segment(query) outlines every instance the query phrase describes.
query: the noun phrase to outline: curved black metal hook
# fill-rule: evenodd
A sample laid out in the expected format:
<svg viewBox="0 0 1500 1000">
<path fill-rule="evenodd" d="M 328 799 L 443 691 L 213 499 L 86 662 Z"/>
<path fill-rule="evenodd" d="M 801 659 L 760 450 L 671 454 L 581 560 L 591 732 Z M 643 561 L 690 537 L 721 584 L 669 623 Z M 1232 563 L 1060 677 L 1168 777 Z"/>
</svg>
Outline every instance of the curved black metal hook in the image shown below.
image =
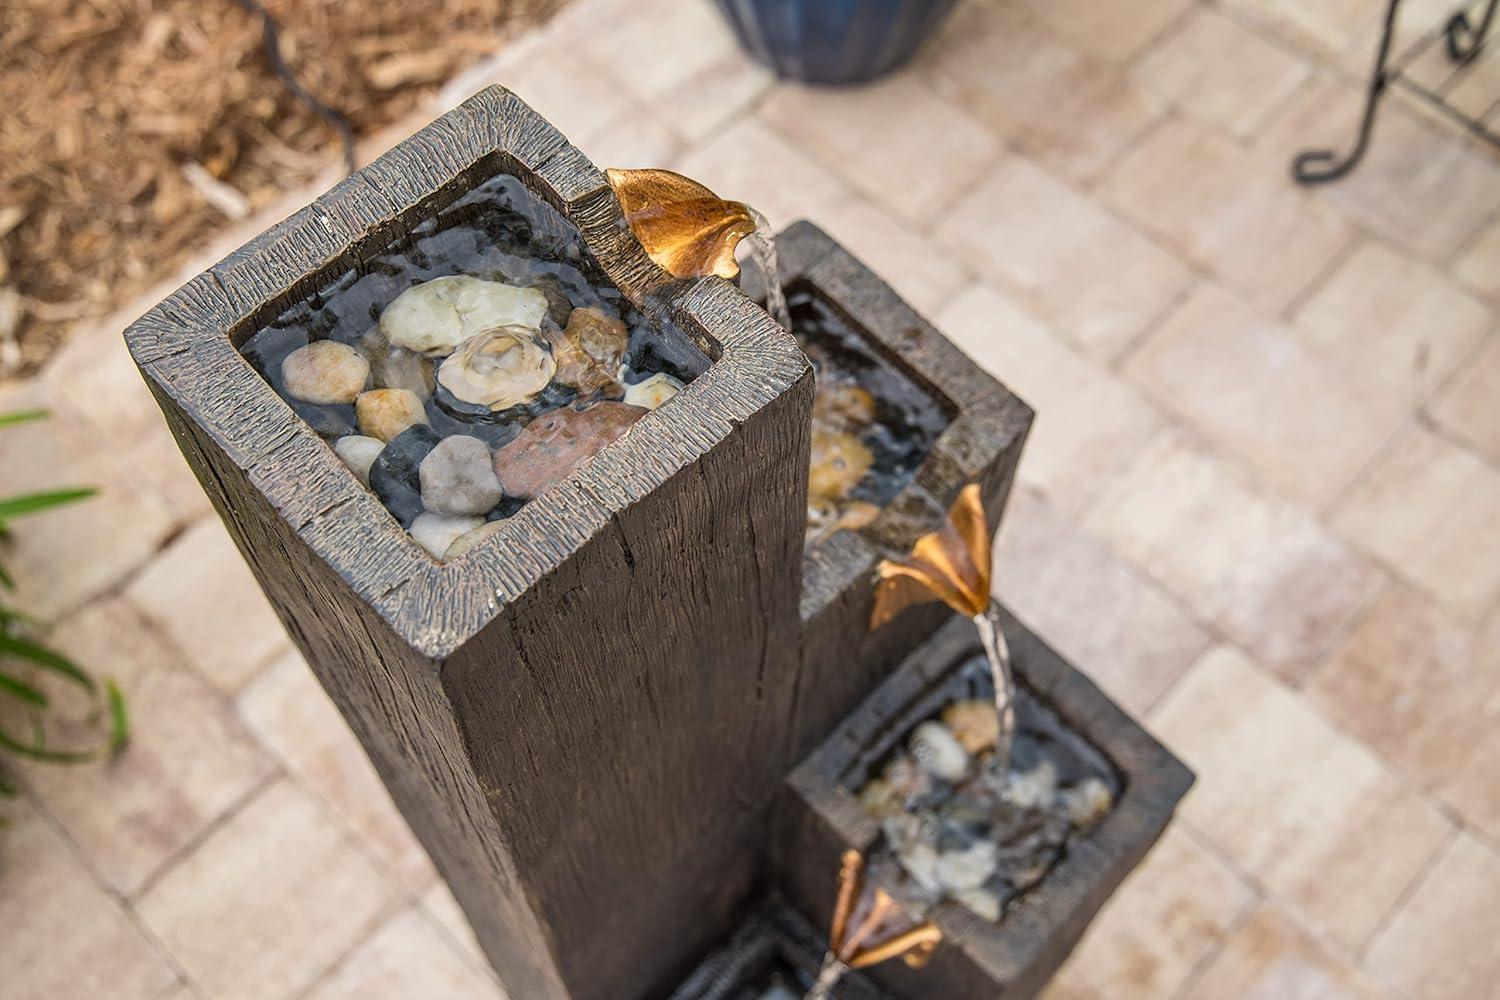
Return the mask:
<svg viewBox="0 0 1500 1000">
<path fill-rule="evenodd" d="M 1473 24 L 1466 11 L 1460 11 L 1454 14 L 1445 27 L 1446 46 L 1450 59 L 1459 64 L 1465 64 L 1473 60 L 1482 49 L 1493 21 L 1498 0 L 1489 0 L 1477 29 Z"/>
<path fill-rule="evenodd" d="M 1316 150 L 1304 151 L 1295 157 L 1292 164 L 1292 176 L 1297 183 L 1304 185 L 1332 182 L 1344 176 L 1357 166 L 1367 151 L 1373 132 L 1379 102 L 1390 80 L 1391 74 L 1387 67 L 1400 0 L 1391 0 L 1387 10 L 1373 74 L 1356 140 L 1353 147 L 1342 159 L 1332 150 Z M 1489 0 L 1492 6 L 1498 0 Z"/>
</svg>

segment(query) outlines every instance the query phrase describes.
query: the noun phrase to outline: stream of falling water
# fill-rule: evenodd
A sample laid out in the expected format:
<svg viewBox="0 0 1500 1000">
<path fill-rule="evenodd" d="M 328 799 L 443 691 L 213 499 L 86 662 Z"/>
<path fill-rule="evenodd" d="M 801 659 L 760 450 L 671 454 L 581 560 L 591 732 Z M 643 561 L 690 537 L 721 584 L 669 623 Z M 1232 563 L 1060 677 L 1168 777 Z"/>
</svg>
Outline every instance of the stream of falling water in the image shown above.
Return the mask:
<svg viewBox="0 0 1500 1000">
<path fill-rule="evenodd" d="M 783 329 L 791 331 L 791 323 L 787 302 L 781 281 L 773 232 L 767 219 L 756 209 L 748 208 L 756 227 L 755 231 L 744 239 L 749 257 L 756 265 L 764 281 L 766 296 L 765 308 Z"/>
</svg>

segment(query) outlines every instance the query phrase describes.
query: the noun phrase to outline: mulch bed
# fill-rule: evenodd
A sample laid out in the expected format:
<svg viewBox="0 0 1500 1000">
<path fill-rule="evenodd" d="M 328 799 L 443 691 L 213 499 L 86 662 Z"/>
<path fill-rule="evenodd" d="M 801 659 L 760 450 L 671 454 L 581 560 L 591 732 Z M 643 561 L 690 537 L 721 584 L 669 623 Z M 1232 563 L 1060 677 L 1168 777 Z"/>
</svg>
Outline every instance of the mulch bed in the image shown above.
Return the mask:
<svg viewBox="0 0 1500 1000">
<path fill-rule="evenodd" d="M 261 19 L 228 0 L 4 0 L 0 26 L 0 268 L 0 378 L 36 369 L 74 324 L 102 316 L 167 273 L 214 230 L 315 176 L 342 155 L 338 132 L 292 95 L 265 58 Z M 343 112 L 361 135 L 399 118 L 459 69 L 500 47 L 512 32 L 542 20 L 566 0 L 303 0 L 266 0 L 265 6 L 280 24 L 283 55 L 295 75 L 314 95 Z"/>
</svg>

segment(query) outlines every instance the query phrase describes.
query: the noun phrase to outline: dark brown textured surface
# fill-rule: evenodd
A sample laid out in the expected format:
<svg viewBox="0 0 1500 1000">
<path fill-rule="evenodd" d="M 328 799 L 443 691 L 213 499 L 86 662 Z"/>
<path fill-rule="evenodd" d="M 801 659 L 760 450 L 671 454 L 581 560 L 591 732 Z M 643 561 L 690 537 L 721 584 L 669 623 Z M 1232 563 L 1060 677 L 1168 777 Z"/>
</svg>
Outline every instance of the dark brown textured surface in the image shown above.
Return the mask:
<svg viewBox="0 0 1500 1000">
<path fill-rule="evenodd" d="M 899 997 L 1030 997 L 1037 993 L 1067 956 L 1099 908 L 1161 834 L 1193 779 L 1188 770 L 1082 675 L 1008 614 L 1004 624 L 1018 680 L 1107 758 L 1124 786 L 1114 810 L 1085 838 L 1074 843 L 1041 883 L 1009 906 L 1000 924 L 986 922 L 958 904 L 943 902 L 931 913 L 945 935 L 927 967 L 916 971 L 894 961 L 868 970 L 872 980 Z M 868 850 L 878 839 L 879 825 L 846 785 L 849 777 L 916 702 L 940 686 L 981 649 L 973 624 L 953 616 L 930 637 L 790 775 L 777 808 L 772 847 L 773 868 L 778 885 L 800 910 L 819 923 L 830 919 L 834 898 L 830 882 L 845 848 Z"/>
<path fill-rule="evenodd" d="M 973 362 L 907 305 L 887 284 L 811 223 L 797 222 L 776 239 L 784 285 L 808 285 L 843 313 L 875 349 L 935 397 L 953 416 L 910 482 L 870 525 L 861 532 L 840 532 L 805 553 L 800 607 L 803 624 L 802 655 L 788 728 L 789 766 L 810 750 L 917 645 L 944 620 L 948 612 L 936 604 L 912 609 L 878 631 L 868 629 L 874 589 L 874 569 L 883 551 L 906 552 L 919 535 L 937 529 L 948 507 L 965 484 L 978 481 L 992 530 L 997 529 L 1033 415 L 1032 409 Z M 753 295 L 757 281 L 745 283 Z"/>
<path fill-rule="evenodd" d="M 515 997 L 628 997 L 665 989 L 724 930 L 753 876 L 764 808 L 781 776 L 777 745 L 793 673 L 812 375 L 794 342 L 724 281 L 671 283 L 636 244 L 602 175 L 515 96 L 496 88 L 481 93 L 180 289 L 127 330 L 127 341 L 190 462 L 297 644 L 344 714 L 474 924 L 482 944 Z M 410 223 L 501 169 L 513 173 L 570 218 L 617 285 L 643 310 L 668 314 L 716 360 L 702 377 L 466 555 L 444 566 L 430 559 L 237 353 L 233 345 L 287 304 L 402 237 Z"/>
</svg>

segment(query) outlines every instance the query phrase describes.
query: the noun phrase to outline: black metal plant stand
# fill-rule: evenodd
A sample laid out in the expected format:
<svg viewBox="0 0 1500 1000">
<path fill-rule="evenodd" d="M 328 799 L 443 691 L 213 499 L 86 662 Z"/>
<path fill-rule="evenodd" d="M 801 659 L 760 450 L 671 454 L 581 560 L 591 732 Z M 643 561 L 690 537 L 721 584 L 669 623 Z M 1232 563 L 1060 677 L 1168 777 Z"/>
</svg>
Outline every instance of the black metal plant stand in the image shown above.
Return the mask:
<svg viewBox="0 0 1500 1000">
<path fill-rule="evenodd" d="M 1357 137 L 1352 150 L 1341 156 L 1333 150 L 1309 150 L 1297 155 L 1292 164 L 1293 179 L 1304 185 L 1331 182 L 1345 176 L 1360 163 L 1370 144 L 1380 101 L 1391 84 L 1398 84 L 1425 101 L 1470 133 L 1500 148 L 1500 135 L 1484 121 L 1486 116 L 1476 117 L 1465 113 L 1448 101 L 1442 88 L 1436 89 L 1425 85 L 1406 73 L 1413 62 L 1441 39 L 1448 57 L 1455 65 L 1455 73 L 1472 63 L 1484 48 L 1500 0 L 1484 0 L 1483 12 L 1476 25 L 1468 10 L 1460 10 L 1451 17 L 1441 31 L 1426 35 L 1398 60 L 1392 62 L 1391 51 L 1401 0 L 1390 0 L 1385 16 L 1375 64 Z"/>
</svg>

